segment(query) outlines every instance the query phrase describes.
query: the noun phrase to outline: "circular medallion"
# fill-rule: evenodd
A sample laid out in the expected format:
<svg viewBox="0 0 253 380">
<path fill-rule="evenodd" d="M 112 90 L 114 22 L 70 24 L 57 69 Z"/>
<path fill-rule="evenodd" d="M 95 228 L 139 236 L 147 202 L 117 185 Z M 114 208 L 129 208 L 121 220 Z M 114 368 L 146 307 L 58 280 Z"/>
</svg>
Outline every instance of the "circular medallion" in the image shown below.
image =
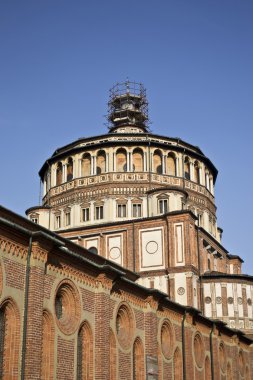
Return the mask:
<svg viewBox="0 0 253 380">
<path fill-rule="evenodd" d="M 124 305 L 121 305 L 117 313 L 116 320 L 116 327 L 117 337 L 120 344 L 124 349 L 128 349 L 131 345 L 131 341 L 132 339 L 134 326 L 133 317 L 129 307 L 127 305 L 123 304 Z"/>
<path fill-rule="evenodd" d="M 179 295 L 183 295 L 185 293 L 185 289 L 183 287 L 179 287 L 177 291 L 177 292 Z"/>
<path fill-rule="evenodd" d="M 249 297 L 247 300 L 248 305 L 251 306 L 252 305 L 252 301 Z"/>
<path fill-rule="evenodd" d="M 157 252 L 158 248 L 158 246 L 157 242 L 153 241 L 151 241 L 147 243 L 146 246 L 146 250 L 149 254 L 153 254 Z"/>
<path fill-rule="evenodd" d="M 78 326 L 80 319 L 81 312 L 80 307 L 80 301 L 78 291 L 76 287 L 72 281 L 66 279 L 61 282 L 58 286 L 55 297 L 55 315 L 57 324 L 60 329 L 64 334 L 69 335 L 74 333 Z"/>
<path fill-rule="evenodd" d="M 233 304 L 233 301 L 234 303 L 233 297 L 228 297 L 228 304 Z"/>
<path fill-rule="evenodd" d="M 120 248 L 116 247 L 112 247 L 110 250 L 110 251 L 109 255 L 110 259 L 114 260 L 118 259 L 121 255 L 121 253 Z"/>
<path fill-rule="evenodd" d="M 205 302 L 206 304 L 210 304 L 211 302 L 211 297 L 207 296 L 206 298 L 205 296 Z"/>
<path fill-rule="evenodd" d="M 243 302 L 242 297 L 238 297 L 238 304 L 241 305 L 242 305 Z"/>
<path fill-rule="evenodd" d="M 216 302 L 217 304 L 221 304 L 222 302 L 222 298 L 218 296 L 217 298 L 216 296 Z"/>
<path fill-rule="evenodd" d="M 163 355 L 164 355 L 166 359 L 170 359 L 173 353 L 174 343 L 174 332 L 173 328 L 171 324 L 167 319 L 163 324 L 161 330 L 161 344 Z"/>
</svg>

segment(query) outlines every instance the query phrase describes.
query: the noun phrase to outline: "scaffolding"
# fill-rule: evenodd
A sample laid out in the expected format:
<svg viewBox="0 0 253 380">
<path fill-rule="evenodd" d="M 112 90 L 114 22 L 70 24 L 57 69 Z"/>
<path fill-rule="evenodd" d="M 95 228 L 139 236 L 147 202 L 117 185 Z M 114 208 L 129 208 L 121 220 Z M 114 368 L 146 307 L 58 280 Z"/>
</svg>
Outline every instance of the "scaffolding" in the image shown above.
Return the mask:
<svg viewBox="0 0 253 380">
<path fill-rule="evenodd" d="M 133 126 L 141 128 L 144 132 L 149 130 L 148 103 L 146 95 L 146 90 L 142 84 L 136 82 L 132 82 L 128 81 L 121 83 L 116 83 L 109 91 L 108 113 L 107 118 L 108 124 L 108 128 L 112 131 L 119 127 L 124 126 Z"/>
</svg>

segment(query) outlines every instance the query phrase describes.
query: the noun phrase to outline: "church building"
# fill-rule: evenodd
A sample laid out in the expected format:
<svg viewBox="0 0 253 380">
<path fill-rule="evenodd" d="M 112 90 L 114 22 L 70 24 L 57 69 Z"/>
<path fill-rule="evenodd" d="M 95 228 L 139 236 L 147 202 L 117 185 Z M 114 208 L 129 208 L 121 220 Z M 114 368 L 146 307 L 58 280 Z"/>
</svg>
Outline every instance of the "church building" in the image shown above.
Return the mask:
<svg viewBox="0 0 253 380">
<path fill-rule="evenodd" d="M 108 117 L 109 131 L 104 135 L 81 138 L 57 150 L 44 163 L 39 173 L 43 186 L 42 205 L 31 207 L 24 218 L 0 206 L 0 379 L 7 380 L 240 380 L 253 379 L 253 277 L 242 273 L 241 266 L 243 261 L 240 257 L 230 254 L 222 244 L 222 229 L 217 225 L 215 197 L 216 168 L 200 149 L 180 139 L 157 135 L 150 132 L 148 125 L 148 104 L 145 90 L 141 84 L 128 82 L 115 85 L 110 92 Z"/>
</svg>

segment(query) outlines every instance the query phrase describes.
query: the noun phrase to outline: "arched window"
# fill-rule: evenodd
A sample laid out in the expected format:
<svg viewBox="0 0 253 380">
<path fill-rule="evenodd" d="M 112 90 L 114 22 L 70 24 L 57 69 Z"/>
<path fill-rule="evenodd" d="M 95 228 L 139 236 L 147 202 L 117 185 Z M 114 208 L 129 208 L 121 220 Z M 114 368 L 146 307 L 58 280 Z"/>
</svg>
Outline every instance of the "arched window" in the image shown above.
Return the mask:
<svg viewBox="0 0 253 380">
<path fill-rule="evenodd" d="M 211 366 L 209 357 L 207 356 L 205 360 L 205 378 L 206 380 L 211 379 Z"/>
<path fill-rule="evenodd" d="M 199 165 L 197 161 L 194 163 L 194 181 L 199 184 L 200 182 L 200 178 Z"/>
<path fill-rule="evenodd" d="M 57 166 L 56 173 L 56 186 L 57 186 L 61 184 L 62 184 L 63 177 L 62 175 L 63 171 L 62 168 L 62 164 L 60 161 Z"/>
<path fill-rule="evenodd" d="M 67 164 L 67 181 L 71 181 L 73 178 L 73 162 L 72 158 L 69 158 Z"/>
<path fill-rule="evenodd" d="M 185 179 L 191 180 L 190 179 L 190 163 L 188 157 L 186 157 L 184 161 L 184 175 Z"/>
<path fill-rule="evenodd" d="M 117 359 L 116 342 L 115 337 L 112 331 L 110 329 L 110 377 L 109 375 L 110 380 L 116 380 L 117 378 Z"/>
<path fill-rule="evenodd" d="M 169 153 L 167 157 L 167 174 L 169 175 L 176 176 L 176 162 L 175 155 L 173 153 Z"/>
<path fill-rule="evenodd" d="M 143 170 L 143 153 L 141 149 L 135 149 L 133 152 L 133 171 L 138 172 L 142 172 Z"/>
<path fill-rule="evenodd" d="M 125 150 L 123 149 L 119 149 L 116 154 L 116 164 L 117 172 L 126 172 L 127 170 L 127 154 Z"/>
<path fill-rule="evenodd" d="M 14 379 L 18 379 L 18 370 L 19 348 L 19 335 L 20 323 L 18 310 L 16 306 L 12 300 L 6 300 L 0 309 L 0 378 L 3 380 Z"/>
<path fill-rule="evenodd" d="M 78 333 L 77 344 L 77 380 L 93 380 L 93 342 L 92 333 L 90 327 L 86 321 L 80 329 Z"/>
<path fill-rule="evenodd" d="M 106 169 L 106 156 L 104 151 L 100 151 L 99 153 L 98 151 L 97 160 L 97 166 L 96 171 L 98 175 L 102 173 L 105 173 Z"/>
<path fill-rule="evenodd" d="M 85 153 L 82 158 L 81 167 L 81 176 L 89 176 L 91 173 L 91 155 L 89 153 Z"/>
<path fill-rule="evenodd" d="M 42 327 L 42 356 L 41 379 L 44 380 L 53 380 L 54 378 L 54 327 L 52 318 L 50 314 L 46 311 L 43 312 Z"/>
<path fill-rule="evenodd" d="M 145 377 L 144 356 L 144 352 L 143 345 L 140 339 L 141 338 L 137 338 L 134 343 L 133 348 L 133 380 L 143 380 Z"/>
<path fill-rule="evenodd" d="M 161 174 L 162 172 L 162 155 L 160 151 L 156 150 L 154 153 L 153 158 L 153 172 L 158 173 L 156 174 Z"/>
<path fill-rule="evenodd" d="M 94 254 L 98 254 L 98 249 L 97 248 L 93 246 L 94 247 L 90 247 L 88 250 Z"/>
<path fill-rule="evenodd" d="M 174 356 L 173 364 L 174 370 L 174 379 L 178 380 L 182 380 L 183 379 L 182 374 L 182 356 L 180 351 L 178 347 L 175 351 Z"/>
</svg>

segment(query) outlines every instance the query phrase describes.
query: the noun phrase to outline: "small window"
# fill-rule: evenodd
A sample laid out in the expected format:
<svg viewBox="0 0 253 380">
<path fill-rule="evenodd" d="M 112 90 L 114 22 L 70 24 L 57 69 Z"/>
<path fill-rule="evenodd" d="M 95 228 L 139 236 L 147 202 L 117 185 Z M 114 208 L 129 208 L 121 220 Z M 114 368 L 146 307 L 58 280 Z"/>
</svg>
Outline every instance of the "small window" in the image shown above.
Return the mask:
<svg viewBox="0 0 253 380">
<path fill-rule="evenodd" d="M 117 205 L 117 217 L 126 217 L 126 205 L 124 204 L 120 205 Z"/>
<path fill-rule="evenodd" d="M 133 217 L 141 217 L 142 215 L 141 204 L 133 204 Z"/>
<path fill-rule="evenodd" d="M 34 217 L 30 219 L 32 220 L 31 221 L 37 224 L 38 224 L 38 218 Z"/>
<path fill-rule="evenodd" d="M 95 209 L 95 218 L 96 220 L 103 219 L 103 206 L 96 206 Z"/>
<path fill-rule="evenodd" d="M 94 247 L 90 247 L 88 250 L 94 254 L 98 254 L 98 249 L 97 248 L 93 246 Z"/>
<path fill-rule="evenodd" d="M 90 219 L 90 209 L 88 208 L 83 208 L 82 211 L 82 220 L 83 222 L 91 220 Z"/>
<path fill-rule="evenodd" d="M 66 212 L 65 217 L 65 222 L 66 226 L 69 226 L 71 223 L 71 216 L 70 212 Z"/>
<path fill-rule="evenodd" d="M 160 200 L 159 201 L 159 213 L 162 214 L 167 213 L 168 211 L 168 199 L 162 199 Z"/>
<path fill-rule="evenodd" d="M 61 216 L 59 215 L 57 215 L 55 220 L 56 222 L 56 229 L 62 228 L 61 227 Z"/>
</svg>

